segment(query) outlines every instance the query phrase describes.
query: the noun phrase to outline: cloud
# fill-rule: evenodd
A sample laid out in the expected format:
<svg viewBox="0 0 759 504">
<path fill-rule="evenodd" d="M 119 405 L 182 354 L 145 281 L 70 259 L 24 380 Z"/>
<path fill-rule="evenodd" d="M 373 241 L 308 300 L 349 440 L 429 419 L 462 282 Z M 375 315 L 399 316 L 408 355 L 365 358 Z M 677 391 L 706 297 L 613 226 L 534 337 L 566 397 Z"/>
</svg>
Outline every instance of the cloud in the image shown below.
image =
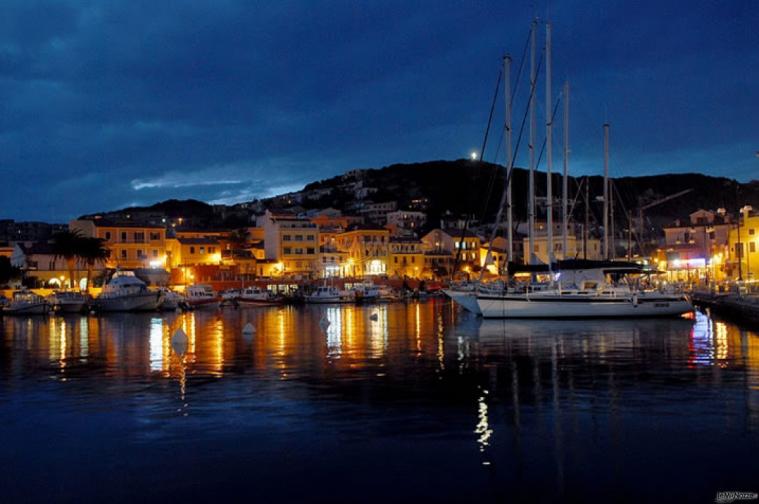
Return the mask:
<svg viewBox="0 0 759 504">
<path fill-rule="evenodd" d="M 510 51 L 517 69 L 532 12 L 531 3 L 480 2 L 333 1 L 317 7 L 307 1 L 253 2 L 226 0 L 211 3 L 192 0 L 178 4 L 141 0 L 36 2 L 8 0 L 0 18 L 0 194 L 4 217 L 55 220 L 139 202 L 191 197 L 216 202 L 234 202 L 298 188 L 308 182 L 358 167 L 376 167 L 398 162 L 461 158 L 481 142 L 502 53 Z M 752 170 L 740 148 L 755 139 L 759 72 L 759 31 L 759 10 L 751 0 L 737 0 L 727 3 L 698 2 L 684 11 L 677 0 L 644 0 L 633 5 L 592 0 L 552 4 L 555 90 L 566 76 L 572 83 L 572 150 L 577 170 L 601 165 L 600 125 L 607 116 L 613 126 L 613 162 L 624 174 L 633 174 L 644 162 L 654 172 L 693 164 L 713 173 L 749 177 Z M 524 81 L 514 104 L 515 122 L 525 108 Z M 500 98 L 494 125 L 502 122 Z M 501 134 L 498 125 L 491 132 L 491 140 Z"/>
</svg>

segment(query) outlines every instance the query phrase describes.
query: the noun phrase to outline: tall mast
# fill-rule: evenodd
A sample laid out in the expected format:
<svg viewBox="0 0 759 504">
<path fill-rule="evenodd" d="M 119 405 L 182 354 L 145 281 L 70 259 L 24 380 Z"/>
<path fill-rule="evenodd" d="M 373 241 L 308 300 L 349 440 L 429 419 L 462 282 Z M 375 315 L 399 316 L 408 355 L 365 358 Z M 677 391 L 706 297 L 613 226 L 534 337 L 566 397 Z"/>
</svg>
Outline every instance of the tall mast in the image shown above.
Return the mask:
<svg viewBox="0 0 759 504">
<path fill-rule="evenodd" d="M 507 176 L 508 183 L 506 189 L 508 253 L 507 261 L 513 261 L 513 226 L 512 203 L 512 172 L 513 168 L 512 159 L 513 155 L 512 150 L 512 115 L 510 78 L 511 58 L 509 54 L 503 57 L 504 85 L 505 113 L 505 154 L 506 158 Z"/>
<path fill-rule="evenodd" d="M 610 259 L 614 259 L 616 255 L 615 242 L 615 226 L 614 197 L 615 187 L 611 178 L 609 181 L 609 193 L 610 199 L 609 203 L 610 221 L 609 223 L 610 227 Z"/>
<path fill-rule="evenodd" d="M 583 233 L 583 259 L 587 259 L 587 250 L 589 233 L 590 215 L 590 203 L 589 178 L 586 174 L 585 179 L 585 211 Z"/>
<path fill-rule="evenodd" d="M 529 263 L 533 265 L 535 258 L 535 189 L 534 183 L 535 171 L 535 143 L 536 129 L 535 100 L 534 91 L 536 84 L 536 30 L 537 20 L 532 21 L 530 35 L 531 43 L 530 66 L 530 90 L 529 109 L 530 117 L 529 140 L 529 165 L 528 196 L 529 200 L 528 207 L 528 215 Z"/>
<path fill-rule="evenodd" d="M 569 225 L 568 206 L 568 175 L 569 153 L 569 83 L 567 80 L 564 85 L 563 98 L 564 102 L 563 127 L 563 167 L 562 190 L 562 242 L 563 258 L 567 258 L 568 250 L 568 229 Z"/>
<path fill-rule="evenodd" d="M 552 177 L 552 165 L 553 161 L 552 152 L 552 110 L 551 81 L 552 77 L 551 68 L 552 64 L 551 59 L 551 25 L 547 21 L 546 26 L 546 71 L 545 108 L 546 120 L 547 172 L 546 184 L 547 202 L 547 218 L 546 223 L 547 231 L 548 261 L 550 265 L 553 261 L 554 257 L 553 228 L 553 200 Z"/>
<path fill-rule="evenodd" d="M 603 127 L 604 139 L 603 137 L 604 151 L 604 167 L 603 190 L 603 251 L 604 259 L 608 260 L 610 256 L 609 235 L 609 186 L 608 177 L 609 161 L 608 157 L 609 143 L 609 123 L 604 123 Z"/>
</svg>

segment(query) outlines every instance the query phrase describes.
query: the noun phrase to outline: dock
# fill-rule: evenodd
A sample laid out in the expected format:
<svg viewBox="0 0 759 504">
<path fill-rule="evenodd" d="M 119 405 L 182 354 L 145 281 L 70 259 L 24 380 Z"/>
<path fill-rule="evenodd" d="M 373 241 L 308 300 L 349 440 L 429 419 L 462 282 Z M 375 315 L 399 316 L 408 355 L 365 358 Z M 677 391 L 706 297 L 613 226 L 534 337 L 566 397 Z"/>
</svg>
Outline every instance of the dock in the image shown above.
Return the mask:
<svg viewBox="0 0 759 504">
<path fill-rule="evenodd" d="M 738 293 L 734 292 L 726 293 L 703 291 L 697 291 L 692 294 L 692 301 L 695 306 L 707 308 L 712 312 L 727 319 L 740 323 L 743 323 L 759 327 L 759 294 L 753 293 Z"/>
</svg>

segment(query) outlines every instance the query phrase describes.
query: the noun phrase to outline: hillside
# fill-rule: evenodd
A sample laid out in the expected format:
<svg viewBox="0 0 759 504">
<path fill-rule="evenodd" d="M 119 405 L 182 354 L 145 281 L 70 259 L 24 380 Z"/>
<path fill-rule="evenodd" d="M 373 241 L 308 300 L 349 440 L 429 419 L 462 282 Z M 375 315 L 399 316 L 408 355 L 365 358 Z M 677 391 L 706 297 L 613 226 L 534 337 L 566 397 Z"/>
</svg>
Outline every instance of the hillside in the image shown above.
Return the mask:
<svg viewBox="0 0 759 504">
<path fill-rule="evenodd" d="M 362 205 L 374 202 L 397 201 L 399 208 L 405 209 L 422 204 L 430 225 L 436 225 L 442 215 L 474 215 L 479 221 L 488 222 L 495 216 L 505 181 L 504 167 L 488 163 L 463 159 L 452 161 L 434 161 L 411 164 L 397 164 L 378 169 L 354 170 L 343 175 L 307 184 L 302 191 L 233 206 L 211 205 L 195 200 L 168 200 L 148 207 L 132 208 L 104 214 L 116 216 L 162 214 L 169 218 L 182 217 L 190 224 L 201 227 L 234 227 L 249 222 L 252 215 L 266 208 L 305 210 L 332 207 L 348 213 L 356 213 Z M 733 212 L 745 203 L 759 208 L 759 181 L 742 184 L 732 179 L 692 173 L 613 178 L 617 217 L 622 224 L 627 209 L 636 212 L 638 207 L 690 188 L 690 193 L 646 210 L 646 217 L 654 223 L 667 222 L 701 208 L 715 209 L 722 207 Z M 526 219 L 528 171 L 516 167 L 513 177 L 513 204 L 515 219 Z M 584 190 L 577 192 L 583 182 L 582 176 L 569 180 L 570 206 L 576 197 L 573 216 L 580 221 L 584 219 Z M 589 179 L 592 221 L 600 214 L 600 204 L 595 199 L 602 194 L 603 177 L 592 175 Z M 544 173 L 537 173 L 535 182 L 538 199 L 538 219 L 544 212 L 546 178 Z M 558 217 L 561 176 L 555 173 L 553 183 Z"/>
</svg>

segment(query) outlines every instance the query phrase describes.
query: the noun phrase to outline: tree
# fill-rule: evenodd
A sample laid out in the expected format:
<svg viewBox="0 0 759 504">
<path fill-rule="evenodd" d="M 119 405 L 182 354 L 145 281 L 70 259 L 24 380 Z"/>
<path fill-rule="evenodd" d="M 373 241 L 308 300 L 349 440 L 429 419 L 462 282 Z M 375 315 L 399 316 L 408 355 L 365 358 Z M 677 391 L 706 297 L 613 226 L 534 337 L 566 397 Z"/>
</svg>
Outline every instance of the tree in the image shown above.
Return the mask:
<svg viewBox="0 0 759 504">
<path fill-rule="evenodd" d="M 248 242 L 250 233 L 247 228 L 240 228 L 230 233 L 229 240 L 238 248 L 244 248 Z"/>
<path fill-rule="evenodd" d="M 11 280 L 15 279 L 20 278 L 21 274 L 21 270 L 19 268 L 13 267 L 11 263 L 9 258 L 0 255 L 0 285 L 5 285 Z"/>
<path fill-rule="evenodd" d="M 86 290 L 89 290 L 92 270 L 98 263 L 104 264 L 110 256 L 110 251 L 106 245 L 106 241 L 102 238 L 90 237 L 82 237 L 80 243 L 79 259 L 85 264 L 87 270 L 86 283 Z"/>
<path fill-rule="evenodd" d="M 56 233 L 53 237 L 53 248 L 56 260 L 62 257 L 66 262 L 69 275 L 69 288 L 74 288 L 74 266 L 82 251 L 84 238 L 79 230 L 68 230 Z"/>
</svg>

